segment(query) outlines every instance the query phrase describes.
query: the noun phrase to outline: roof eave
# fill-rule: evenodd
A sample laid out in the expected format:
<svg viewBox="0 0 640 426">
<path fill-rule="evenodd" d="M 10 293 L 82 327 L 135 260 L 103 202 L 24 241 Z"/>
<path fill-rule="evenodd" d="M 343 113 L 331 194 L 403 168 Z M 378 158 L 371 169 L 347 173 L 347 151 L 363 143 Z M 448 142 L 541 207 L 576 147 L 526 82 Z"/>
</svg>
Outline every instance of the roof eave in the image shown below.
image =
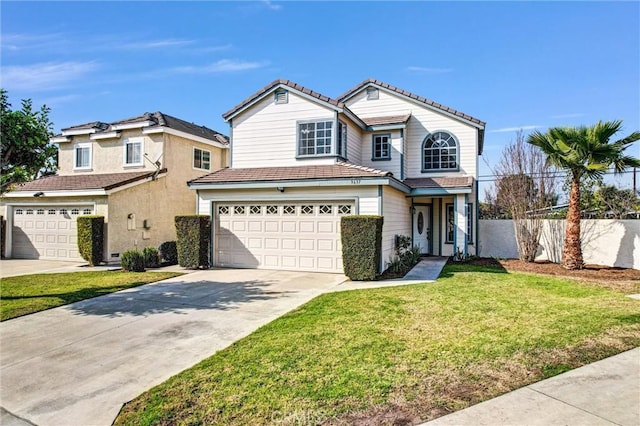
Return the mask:
<svg viewBox="0 0 640 426">
<path fill-rule="evenodd" d="M 354 176 L 352 177 L 316 178 L 302 179 L 264 180 L 259 180 L 235 182 L 204 182 L 200 183 L 193 181 L 188 182 L 188 186 L 192 189 L 196 189 L 200 190 L 207 189 L 230 189 L 253 188 L 273 188 L 282 187 L 286 189 L 288 187 L 312 187 L 335 186 L 355 186 L 372 185 L 389 184 L 391 180 L 396 180 L 391 176 L 384 176 L 362 177 Z"/>
</svg>

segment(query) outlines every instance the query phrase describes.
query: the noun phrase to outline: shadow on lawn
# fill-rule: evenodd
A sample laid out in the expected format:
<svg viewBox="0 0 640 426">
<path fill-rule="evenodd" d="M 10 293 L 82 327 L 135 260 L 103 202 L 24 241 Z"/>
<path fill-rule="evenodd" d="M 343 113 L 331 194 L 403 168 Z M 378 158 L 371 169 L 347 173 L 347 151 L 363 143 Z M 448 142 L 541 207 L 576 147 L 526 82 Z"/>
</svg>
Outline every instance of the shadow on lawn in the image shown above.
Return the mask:
<svg viewBox="0 0 640 426">
<path fill-rule="evenodd" d="M 459 273 L 473 272 L 475 273 L 479 272 L 488 273 L 509 274 L 508 270 L 503 267 L 498 261 L 492 258 L 477 258 L 475 259 L 471 259 L 467 261 L 455 262 L 449 259 L 439 276 L 439 278 L 449 278 L 454 276 Z"/>
<path fill-rule="evenodd" d="M 253 280 L 249 281 L 227 282 L 223 283 L 207 281 L 190 282 L 178 281 L 163 282 L 129 289 L 116 293 L 112 293 L 103 297 L 84 300 L 67 306 L 68 310 L 78 315 L 95 315 L 109 317 L 118 317 L 127 315 L 142 316 L 171 312 L 178 314 L 184 314 L 188 311 L 197 310 L 228 310 L 237 309 L 241 305 L 284 296 L 295 292 L 289 291 L 278 292 L 265 289 L 273 282 L 267 281 Z"/>
</svg>

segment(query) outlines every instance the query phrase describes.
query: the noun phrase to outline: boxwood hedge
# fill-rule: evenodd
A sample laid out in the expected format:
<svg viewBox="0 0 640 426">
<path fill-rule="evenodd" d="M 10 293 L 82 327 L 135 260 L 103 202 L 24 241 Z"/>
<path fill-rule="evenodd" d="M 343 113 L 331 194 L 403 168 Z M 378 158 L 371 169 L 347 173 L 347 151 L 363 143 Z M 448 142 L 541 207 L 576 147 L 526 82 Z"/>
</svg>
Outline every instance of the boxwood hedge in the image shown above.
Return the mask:
<svg viewBox="0 0 640 426">
<path fill-rule="evenodd" d="M 343 216 L 341 219 L 341 229 L 342 251 L 344 274 L 354 281 L 373 280 L 379 272 L 379 268 L 381 257 L 381 249 L 383 217 L 362 215 L 363 216 Z"/>
<path fill-rule="evenodd" d="M 187 268 L 209 268 L 209 252 L 211 231 L 210 226 L 210 220 L 209 216 L 199 215 L 192 215 L 188 216 L 176 216 L 175 221 L 177 237 L 178 265 Z"/>
<path fill-rule="evenodd" d="M 104 226 L 104 216 L 96 215 L 84 215 L 77 218 L 77 239 L 78 247 L 81 257 L 88 262 L 92 266 L 99 265 L 103 258 Z"/>
</svg>

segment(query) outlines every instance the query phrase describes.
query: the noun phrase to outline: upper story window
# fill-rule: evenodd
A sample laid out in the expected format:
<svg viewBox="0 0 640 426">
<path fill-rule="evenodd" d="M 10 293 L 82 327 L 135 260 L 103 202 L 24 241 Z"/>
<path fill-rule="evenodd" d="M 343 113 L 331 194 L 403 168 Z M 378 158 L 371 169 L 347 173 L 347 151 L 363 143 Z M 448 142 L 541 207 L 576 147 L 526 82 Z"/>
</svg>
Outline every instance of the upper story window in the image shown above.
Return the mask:
<svg viewBox="0 0 640 426">
<path fill-rule="evenodd" d="M 458 144 L 454 136 L 449 133 L 442 131 L 438 131 L 428 136 L 423 143 L 423 162 L 422 166 L 423 171 L 453 170 L 455 171 L 459 169 L 458 160 Z"/>
<path fill-rule="evenodd" d="M 125 164 L 127 166 L 139 166 L 143 165 L 143 144 L 142 140 L 138 139 L 130 139 L 125 141 L 125 154 L 124 152 Z"/>
<path fill-rule="evenodd" d="M 379 89 L 378 89 L 374 87 L 370 87 L 366 89 L 367 100 L 375 100 L 379 99 Z"/>
<path fill-rule="evenodd" d="M 284 89 L 279 89 L 274 92 L 274 99 L 276 104 L 284 104 L 288 103 L 288 91 Z"/>
<path fill-rule="evenodd" d="M 91 144 L 77 144 L 74 148 L 74 169 L 91 169 L 91 155 L 92 151 Z"/>
<path fill-rule="evenodd" d="M 298 156 L 319 156 L 331 154 L 331 148 L 333 137 L 333 127 L 334 121 L 328 121 L 303 122 L 298 124 Z"/>
<path fill-rule="evenodd" d="M 337 152 L 340 157 L 347 159 L 347 125 L 341 121 L 338 122 L 338 127 Z"/>
<path fill-rule="evenodd" d="M 391 160 L 391 134 L 377 134 L 372 136 L 372 160 L 376 161 L 385 160 Z"/>
<path fill-rule="evenodd" d="M 211 153 L 210 151 L 197 148 L 194 147 L 193 154 L 193 167 L 197 169 L 207 170 L 211 170 Z"/>
</svg>

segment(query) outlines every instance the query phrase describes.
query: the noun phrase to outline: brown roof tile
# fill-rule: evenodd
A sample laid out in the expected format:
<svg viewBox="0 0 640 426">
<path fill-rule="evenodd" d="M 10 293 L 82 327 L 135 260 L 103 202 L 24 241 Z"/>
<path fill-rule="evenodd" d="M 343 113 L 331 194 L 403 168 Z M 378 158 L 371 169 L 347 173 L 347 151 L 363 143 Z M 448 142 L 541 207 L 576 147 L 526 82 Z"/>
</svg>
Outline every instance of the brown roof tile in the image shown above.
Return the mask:
<svg viewBox="0 0 640 426">
<path fill-rule="evenodd" d="M 327 165 L 253 168 L 243 168 L 237 169 L 229 168 L 225 168 L 188 182 L 195 185 L 206 184 L 216 184 L 245 182 L 268 181 L 298 180 L 313 179 L 340 178 L 356 178 L 393 176 L 390 172 L 375 169 L 356 165 L 349 163 L 338 162 L 337 164 Z"/>
<path fill-rule="evenodd" d="M 344 102 L 344 100 L 368 85 L 372 84 L 411 98 L 425 104 L 444 111 L 482 126 L 485 126 L 486 123 L 478 119 L 451 108 L 447 107 L 428 99 L 396 87 L 375 79 L 367 79 L 347 91 L 337 98 L 339 102 Z"/>
<path fill-rule="evenodd" d="M 406 179 L 402 182 L 414 189 L 417 188 L 444 188 L 467 187 L 471 187 L 473 183 L 473 178 L 469 176 L 465 176 L 461 177 L 444 177 L 422 178 L 414 178 Z"/>
<path fill-rule="evenodd" d="M 192 123 L 186 121 L 158 111 L 153 113 L 146 112 L 141 115 L 108 123 L 104 123 L 98 121 L 70 127 L 61 130 L 63 131 L 89 129 L 96 129 L 96 133 L 113 131 L 112 126 L 148 121 L 152 123 L 148 127 L 162 126 L 170 128 L 224 144 L 228 144 L 228 137 L 212 129 Z"/>
<path fill-rule="evenodd" d="M 283 79 L 277 79 L 256 92 L 223 114 L 222 117 L 226 120 L 245 107 L 253 102 L 257 99 L 277 86 L 282 85 L 286 86 L 304 93 L 317 99 L 340 108 L 344 107 L 342 103 L 319 93 L 315 92 L 292 81 Z"/>
<path fill-rule="evenodd" d="M 386 116 L 363 118 L 362 117 L 362 121 L 368 126 L 384 125 L 406 123 L 412 115 L 410 114 L 405 114 L 407 115 Z"/>
<path fill-rule="evenodd" d="M 83 174 L 63 176 L 55 175 L 45 177 L 19 185 L 12 191 L 49 191 L 72 190 L 84 190 L 101 189 L 108 190 L 149 177 L 155 173 L 152 171 L 143 171 L 139 172 L 114 173 L 106 174 Z M 166 172 L 165 168 L 160 172 Z"/>
</svg>

